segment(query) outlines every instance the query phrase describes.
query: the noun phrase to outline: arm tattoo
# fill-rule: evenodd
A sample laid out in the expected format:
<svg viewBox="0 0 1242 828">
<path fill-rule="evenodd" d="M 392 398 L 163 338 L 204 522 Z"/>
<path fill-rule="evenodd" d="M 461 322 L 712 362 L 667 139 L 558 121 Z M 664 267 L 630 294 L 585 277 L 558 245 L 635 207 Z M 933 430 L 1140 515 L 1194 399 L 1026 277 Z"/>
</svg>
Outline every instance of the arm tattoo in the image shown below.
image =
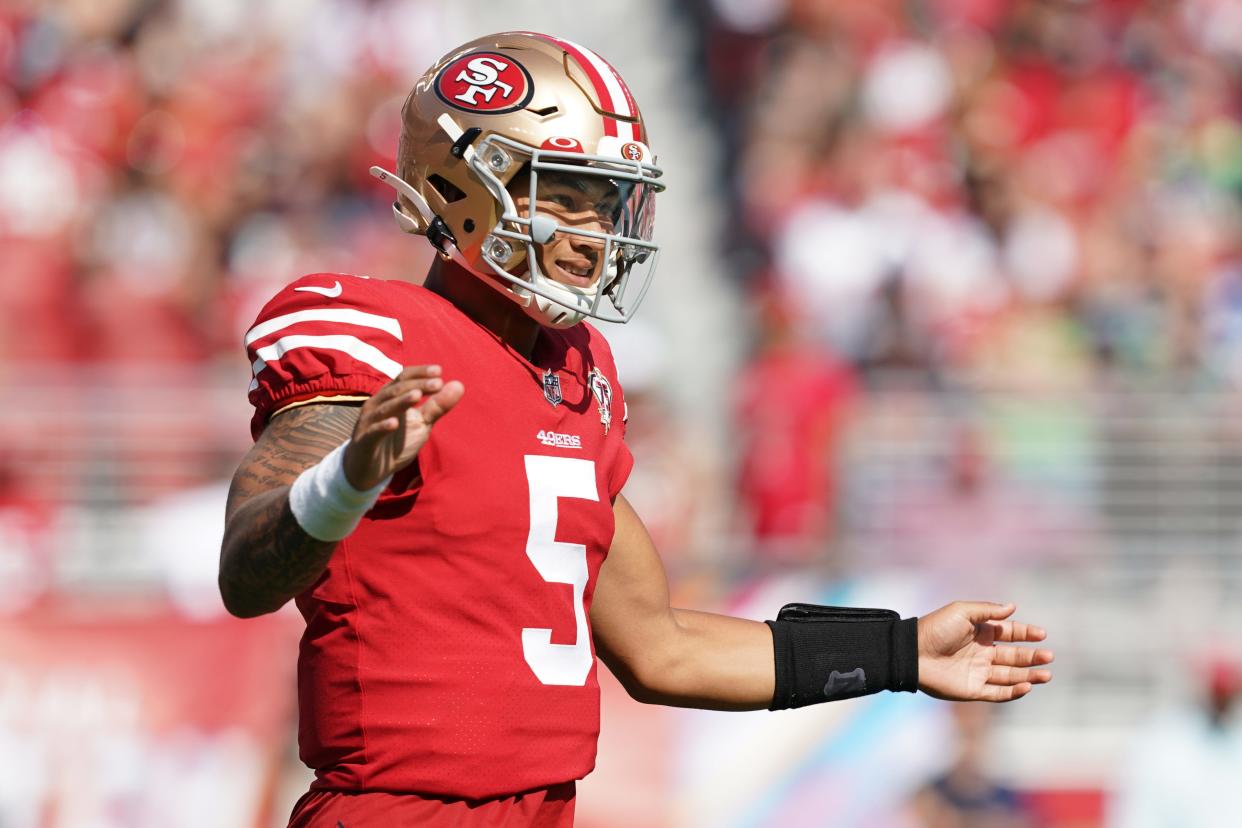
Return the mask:
<svg viewBox="0 0 1242 828">
<path fill-rule="evenodd" d="M 349 438 L 359 414 L 357 406 L 336 404 L 312 404 L 288 410 L 274 417 L 239 467 L 233 479 L 228 498 L 225 533 L 221 551 L 219 586 L 226 606 L 234 615 L 249 617 L 277 610 L 293 597 L 312 585 L 322 574 L 337 544 L 313 539 L 297 524 L 288 502 L 289 487 L 302 471 L 320 461 L 324 456 Z"/>
</svg>

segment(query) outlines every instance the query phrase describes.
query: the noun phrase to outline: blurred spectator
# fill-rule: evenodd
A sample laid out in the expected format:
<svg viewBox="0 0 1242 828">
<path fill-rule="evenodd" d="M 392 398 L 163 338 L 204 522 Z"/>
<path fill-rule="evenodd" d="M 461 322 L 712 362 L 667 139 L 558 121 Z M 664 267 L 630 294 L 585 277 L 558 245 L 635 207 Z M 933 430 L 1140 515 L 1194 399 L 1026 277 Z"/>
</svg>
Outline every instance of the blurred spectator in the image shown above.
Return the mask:
<svg viewBox="0 0 1242 828">
<path fill-rule="evenodd" d="M 55 511 L 53 504 L 38 497 L 20 480 L 4 451 L 0 448 L 0 610 L 5 614 L 16 614 L 25 610 L 41 598 L 51 587 L 53 560 L 52 551 Z"/>
<path fill-rule="evenodd" d="M 1171 828 L 1185 826 L 1212 828 L 1237 825 L 1238 817 L 1236 801 L 1237 782 L 1242 778 L 1242 719 L 1239 715 L 1239 701 L 1242 697 L 1242 662 L 1235 653 L 1214 655 L 1200 670 L 1197 704 L 1159 715 L 1137 733 L 1125 767 L 1121 768 L 1107 824 L 1112 828 Z"/>
<path fill-rule="evenodd" d="M 807 561 L 824 554 L 835 529 L 838 484 L 836 474 L 837 451 L 857 381 L 849 367 L 807 341 L 799 331 L 794 304 L 772 291 L 759 300 L 757 352 L 740 372 L 735 417 L 739 432 L 738 500 L 760 558 Z"/>
<path fill-rule="evenodd" d="M 932 781 L 914 796 L 911 805 L 917 823 L 925 828 L 1033 828 L 1033 822 L 1017 793 L 996 780 L 996 775 L 988 766 L 989 738 L 996 709 L 985 705 L 954 704 L 952 708 L 956 725 L 957 756 L 950 770 Z"/>
</svg>

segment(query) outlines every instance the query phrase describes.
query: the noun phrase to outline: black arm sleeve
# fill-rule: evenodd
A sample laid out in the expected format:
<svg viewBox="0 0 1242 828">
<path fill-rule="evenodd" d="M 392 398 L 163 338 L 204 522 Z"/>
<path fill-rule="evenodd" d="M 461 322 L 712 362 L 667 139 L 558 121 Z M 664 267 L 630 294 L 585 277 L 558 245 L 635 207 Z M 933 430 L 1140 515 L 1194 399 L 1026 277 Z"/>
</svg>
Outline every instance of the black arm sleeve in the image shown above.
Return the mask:
<svg viewBox="0 0 1242 828">
<path fill-rule="evenodd" d="M 773 632 L 775 660 L 775 691 L 770 710 L 794 708 L 822 702 L 852 698 L 885 690 L 913 692 L 918 688 L 917 618 L 901 620 L 897 613 L 890 610 L 833 607 L 804 604 L 790 604 L 783 607 L 776 620 L 767 622 Z"/>
</svg>

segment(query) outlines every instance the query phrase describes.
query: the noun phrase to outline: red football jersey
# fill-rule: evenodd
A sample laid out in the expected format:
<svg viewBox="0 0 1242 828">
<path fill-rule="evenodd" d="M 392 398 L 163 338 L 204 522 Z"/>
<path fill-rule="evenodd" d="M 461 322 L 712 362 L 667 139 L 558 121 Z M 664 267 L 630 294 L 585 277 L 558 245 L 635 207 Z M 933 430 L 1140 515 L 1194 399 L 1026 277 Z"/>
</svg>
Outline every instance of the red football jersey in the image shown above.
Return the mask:
<svg viewBox="0 0 1242 828">
<path fill-rule="evenodd" d="M 463 401 L 437 424 L 413 466 L 398 475 L 355 532 L 339 544 L 323 576 L 296 601 L 307 622 L 299 657 L 300 757 L 317 772 L 314 788 L 421 793 L 469 799 L 502 796 L 581 778 L 593 768 L 599 722 L 598 686 L 588 618 L 595 580 L 613 537 L 612 503 L 629 473 L 633 460 L 624 442 L 624 404 L 610 352 L 601 334 L 585 323 L 563 331 L 543 328 L 530 361 L 439 296 L 409 283 L 316 273 L 292 283 L 263 308 L 245 341 L 255 374 L 250 390 L 256 438 L 273 411 L 317 397 L 363 397 L 373 393 L 409 364 L 442 364 L 444 377 L 465 383 Z"/>
</svg>

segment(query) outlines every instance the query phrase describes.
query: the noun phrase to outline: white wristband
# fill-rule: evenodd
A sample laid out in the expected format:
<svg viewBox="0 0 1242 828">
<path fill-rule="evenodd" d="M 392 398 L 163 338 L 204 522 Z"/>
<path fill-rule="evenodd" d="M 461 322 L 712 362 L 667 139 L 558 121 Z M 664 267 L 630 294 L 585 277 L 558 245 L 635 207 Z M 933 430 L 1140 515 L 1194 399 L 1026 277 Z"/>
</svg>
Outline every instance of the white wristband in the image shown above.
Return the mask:
<svg viewBox="0 0 1242 828">
<path fill-rule="evenodd" d="M 346 478 L 343 467 L 343 455 L 350 441 L 346 441 L 328 454 L 318 463 L 306 469 L 293 483 L 289 492 L 289 504 L 296 521 L 307 534 L 320 541 L 333 542 L 341 540 L 353 532 L 364 515 L 370 510 L 390 481 L 391 476 L 367 491 L 356 490 Z"/>
</svg>

